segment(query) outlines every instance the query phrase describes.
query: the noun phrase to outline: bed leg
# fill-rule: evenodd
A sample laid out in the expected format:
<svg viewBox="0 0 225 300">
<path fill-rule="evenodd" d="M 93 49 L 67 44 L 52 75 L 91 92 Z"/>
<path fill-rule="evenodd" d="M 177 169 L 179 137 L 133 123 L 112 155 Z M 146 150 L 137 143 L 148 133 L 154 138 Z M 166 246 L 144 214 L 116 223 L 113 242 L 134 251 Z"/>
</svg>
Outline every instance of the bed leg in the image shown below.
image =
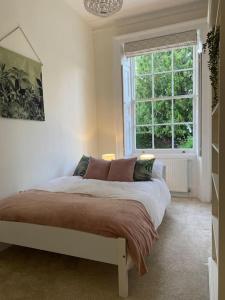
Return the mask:
<svg viewBox="0 0 225 300">
<path fill-rule="evenodd" d="M 126 245 L 126 240 L 122 238 L 119 238 L 118 241 L 118 274 L 119 292 L 119 296 L 124 298 L 128 297 L 128 273 L 127 264 Z"/>
</svg>

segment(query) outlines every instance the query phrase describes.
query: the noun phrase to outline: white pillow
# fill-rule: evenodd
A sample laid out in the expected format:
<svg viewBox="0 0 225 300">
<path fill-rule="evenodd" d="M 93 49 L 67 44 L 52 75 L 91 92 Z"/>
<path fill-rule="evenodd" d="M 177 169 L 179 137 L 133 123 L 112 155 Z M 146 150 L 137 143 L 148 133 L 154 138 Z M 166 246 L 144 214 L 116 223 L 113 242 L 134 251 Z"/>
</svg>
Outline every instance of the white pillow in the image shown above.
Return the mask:
<svg viewBox="0 0 225 300">
<path fill-rule="evenodd" d="M 157 159 L 156 159 L 153 165 L 152 174 L 152 178 L 160 179 L 164 179 L 165 181 L 166 177 L 166 167 L 163 163 L 163 162 Z"/>
</svg>

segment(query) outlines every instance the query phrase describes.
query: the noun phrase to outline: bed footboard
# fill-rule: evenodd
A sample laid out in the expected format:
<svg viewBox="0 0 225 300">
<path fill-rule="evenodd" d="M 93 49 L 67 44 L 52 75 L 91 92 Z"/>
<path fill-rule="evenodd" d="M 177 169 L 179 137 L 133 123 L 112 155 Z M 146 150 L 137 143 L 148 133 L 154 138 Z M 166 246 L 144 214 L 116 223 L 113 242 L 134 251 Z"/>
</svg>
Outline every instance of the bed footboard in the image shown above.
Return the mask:
<svg viewBox="0 0 225 300">
<path fill-rule="evenodd" d="M 36 249 L 78 257 L 111 264 L 119 266 L 118 267 L 119 296 L 124 297 L 128 297 L 128 265 L 129 257 L 126 252 L 126 240 L 122 238 L 115 239 L 78 231 L 62 228 L 39 225 L 15 222 L 0 221 L 0 252 L 2 247 L 7 248 L 9 244 L 23 246 Z"/>
</svg>

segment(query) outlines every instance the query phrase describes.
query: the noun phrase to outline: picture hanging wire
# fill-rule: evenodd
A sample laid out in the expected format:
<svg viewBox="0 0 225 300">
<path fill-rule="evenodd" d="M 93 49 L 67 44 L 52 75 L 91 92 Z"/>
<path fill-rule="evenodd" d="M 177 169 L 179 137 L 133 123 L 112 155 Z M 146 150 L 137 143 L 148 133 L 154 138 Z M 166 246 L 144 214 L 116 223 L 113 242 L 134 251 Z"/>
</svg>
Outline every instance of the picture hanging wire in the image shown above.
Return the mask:
<svg viewBox="0 0 225 300">
<path fill-rule="evenodd" d="M 27 36 L 24 31 L 20 26 L 18 26 L 12 30 L 1 38 L 0 37 L 0 42 L 1 42 L 11 35 L 12 34 L 18 30 L 20 30 L 27 42 L 33 51 L 38 60 L 41 64 L 42 66 L 43 64 L 39 56 L 35 50 Z"/>
</svg>

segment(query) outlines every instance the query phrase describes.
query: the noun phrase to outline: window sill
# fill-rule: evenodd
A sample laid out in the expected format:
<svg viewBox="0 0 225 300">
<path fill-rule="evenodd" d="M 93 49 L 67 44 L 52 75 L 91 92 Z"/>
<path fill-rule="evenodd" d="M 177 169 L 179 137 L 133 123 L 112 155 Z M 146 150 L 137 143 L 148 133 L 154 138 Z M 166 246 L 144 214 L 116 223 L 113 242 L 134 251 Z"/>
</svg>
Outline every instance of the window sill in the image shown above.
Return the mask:
<svg viewBox="0 0 225 300">
<path fill-rule="evenodd" d="M 193 160 L 197 158 L 198 156 L 196 152 L 191 151 L 183 153 L 180 150 L 179 152 L 167 150 L 153 150 L 149 151 L 137 151 L 133 153 L 133 156 L 139 156 L 142 154 L 151 154 L 155 155 L 156 158 L 161 159 L 186 159 Z"/>
</svg>

